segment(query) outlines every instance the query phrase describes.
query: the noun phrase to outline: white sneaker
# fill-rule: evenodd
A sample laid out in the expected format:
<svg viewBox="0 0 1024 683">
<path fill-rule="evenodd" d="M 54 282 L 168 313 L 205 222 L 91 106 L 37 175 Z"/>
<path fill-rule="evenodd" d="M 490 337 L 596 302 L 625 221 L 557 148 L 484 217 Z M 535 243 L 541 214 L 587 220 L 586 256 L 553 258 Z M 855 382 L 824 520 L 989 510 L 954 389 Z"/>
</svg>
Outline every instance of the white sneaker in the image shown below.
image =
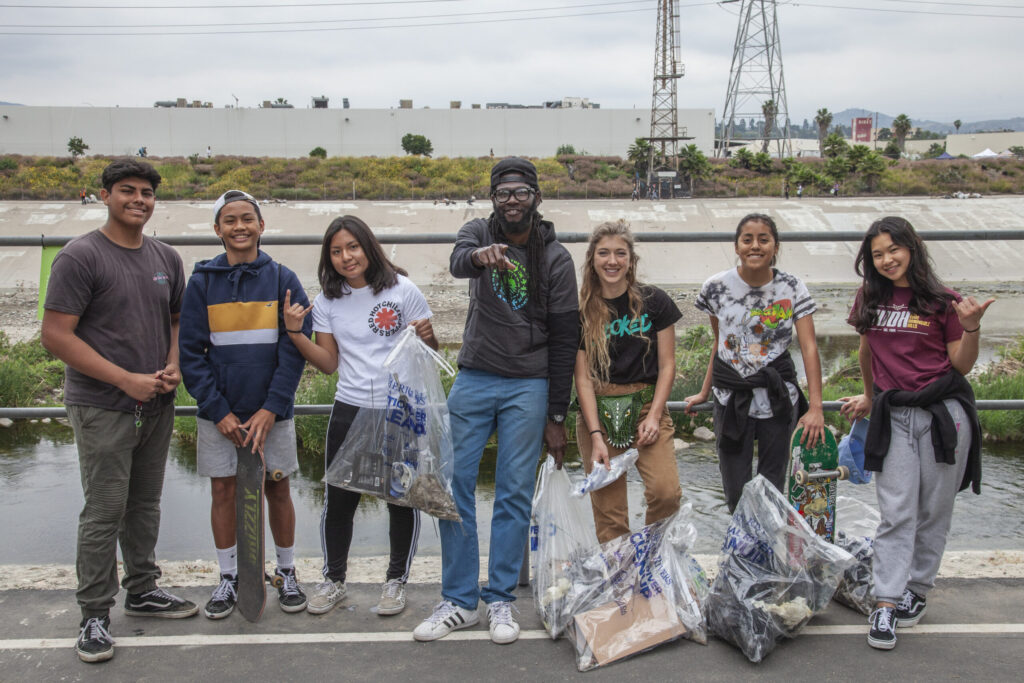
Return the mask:
<svg viewBox="0 0 1024 683">
<path fill-rule="evenodd" d="M 405 609 L 406 603 L 406 586 L 398 579 L 387 580 L 383 586 L 381 596 L 377 606 L 377 614 L 385 616 L 399 614 Z"/>
<path fill-rule="evenodd" d="M 479 616 L 476 610 L 469 610 L 462 608 L 447 600 L 443 601 L 436 605 L 432 614 L 413 630 L 413 636 L 415 640 L 424 642 L 436 640 L 448 635 L 451 631 L 469 627 L 475 625 L 479 622 Z"/>
<path fill-rule="evenodd" d="M 513 606 L 511 602 L 500 601 L 488 604 L 489 630 L 492 642 L 499 644 L 509 644 L 514 642 L 519 638 L 520 628 L 512 614 Z"/>
<path fill-rule="evenodd" d="M 306 605 L 306 610 L 312 614 L 322 614 L 331 610 L 335 605 L 346 597 L 347 592 L 346 585 L 340 581 L 325 581 L 318 584 L 315 588 Z"/>
</svg>

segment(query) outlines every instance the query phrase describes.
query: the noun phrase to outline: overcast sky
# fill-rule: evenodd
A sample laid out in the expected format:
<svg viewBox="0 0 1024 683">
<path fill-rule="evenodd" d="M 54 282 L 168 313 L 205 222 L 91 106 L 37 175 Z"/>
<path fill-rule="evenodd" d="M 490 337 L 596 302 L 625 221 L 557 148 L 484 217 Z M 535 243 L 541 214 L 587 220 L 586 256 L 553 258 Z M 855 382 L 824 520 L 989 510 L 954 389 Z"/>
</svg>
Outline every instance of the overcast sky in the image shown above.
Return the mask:
<svg viewBox="0 0 1024 683">
<path fill-rule="evenodd" d="M 347 96 L 353 108 L 395 108 L 400 98 L 413 99 L 415 107 L 447 107 L 449 101 L 535 104 L 568 96 L 587 97 L 607 108 L 650 108 L 657 0 L 417 0 L 368 2 L 308 0 L 288 4 L 280 0 L 0 0 L 0 101 L 34 105 L 152 106 L 154 101 L 184 98 L 250 107 L 282 96 L 298 107 L 309 107 L 311 95 L 327 95 L 333 109 Z M 919 0 L 814 0 L 777 6 L 790 116 L 797 124 L 823 106 L 834 112 L 853 107 L 947 122 L 1024 116 L 1020 37 L 1024 24 L 1024 0 L 923 1 Z M 679 83 L 678 106 L 712 108 L 721 116 L 741 5 L 680 0 L 681 57 L 687 74 Z"/>
</svg>

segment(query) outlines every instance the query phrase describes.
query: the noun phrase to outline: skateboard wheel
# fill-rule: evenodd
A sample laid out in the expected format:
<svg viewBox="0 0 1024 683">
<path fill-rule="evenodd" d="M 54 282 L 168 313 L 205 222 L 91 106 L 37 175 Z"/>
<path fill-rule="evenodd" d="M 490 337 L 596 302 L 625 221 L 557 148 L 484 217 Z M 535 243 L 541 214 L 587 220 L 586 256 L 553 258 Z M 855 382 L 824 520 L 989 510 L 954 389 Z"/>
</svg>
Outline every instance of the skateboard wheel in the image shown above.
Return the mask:
<svg viewBox="0 0 1024 683">
<path fill-rule="evenodd" d="M 281 470 L 272 470 L 267 473 L 267 477 L 273 481 L 281 481 L 284 477 L 284 472 Z"/>
<path fill-rule="evenodd" d="M 805 485 L 808 481 L 808 475 L 807 471 L 801 469 L 794 473 L 794 482 L 799 485 Z"/>
<path fill-rule="evenodd" d="M 268 574 L 266 578 L 268 583 L 275 588 L 279 588 L 284 585 L 283 579 L 280 575 L 276 575 L 276 574 L 272 576 Z"/>
<path fill-rule="evenodd" d="M 848 480 L 850 473 L 848 467 L 844 466 L 838 466 L 838 480 Z"/>
</svg>

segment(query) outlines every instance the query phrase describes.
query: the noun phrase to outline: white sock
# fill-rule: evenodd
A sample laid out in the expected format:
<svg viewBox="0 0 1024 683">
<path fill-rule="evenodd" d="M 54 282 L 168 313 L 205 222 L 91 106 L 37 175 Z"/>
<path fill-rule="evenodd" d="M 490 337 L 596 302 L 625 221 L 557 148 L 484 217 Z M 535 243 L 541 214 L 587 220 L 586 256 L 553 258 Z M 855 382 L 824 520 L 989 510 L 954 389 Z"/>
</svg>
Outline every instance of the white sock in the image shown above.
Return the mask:
<svg viewBox="0 0 1024 683">
<path fill-rule="evenodd" d="M 278 569 L 294 569 L 294 545 L 286 548 L 283 548 L 275 545 L 277 565 Z"/>
<path fill-rule="evenodd" d="M 218 559 L 220 574 L 227 574 L 233 576 L 237 575 L 237 544 L 225 549 L 216 548 Z"/>
</svg>

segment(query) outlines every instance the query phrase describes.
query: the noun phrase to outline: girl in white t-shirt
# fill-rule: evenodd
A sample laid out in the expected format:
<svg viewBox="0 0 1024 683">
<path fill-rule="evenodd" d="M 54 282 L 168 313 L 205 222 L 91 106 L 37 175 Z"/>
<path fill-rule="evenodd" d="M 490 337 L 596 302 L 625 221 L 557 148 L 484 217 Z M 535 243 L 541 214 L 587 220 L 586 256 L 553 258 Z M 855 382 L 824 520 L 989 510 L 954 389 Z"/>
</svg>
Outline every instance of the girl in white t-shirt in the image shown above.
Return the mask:
<svg viewBox="0 0 1024 683">
<path fill-rule="evenodd" d="M 779 235 L 772 217 L 752 213 L 741 220 L 735 232 L 735 250 L 739 258 L 739 266 L 714 275 L 705 282 L 694 305 L 709 314 L 715 344 L 701 392 L 685 399 L 687 412 L 713 395 L 716 442 L 726 501 L 730 513 L 735 509 L 745 483 L 751 479 L 754 442 L 758 443 L 758 472 L 783 491 L 792 430 L 798 423 L 804 427 L 804 442 L 813 445 L 823 438 L 822 379 L 812 315 L 817 307 L 804 284 L 796 277 L 775 268 L 779 247 Z M 794 366 L 787 351 L 796 328 L 808 384 L 809 404 L 798 387 Z"/>
<path fill-rule="evenodd" d="M 406 276 L 407 272 L 391 263 L 367 224 L 352 215 L 334 219 L 324 235 L 318 273 L 322 291 L 308 309 L 285 298 L 284 320 L 290 337 L 304 357 L 324 374 L 338 373 L 335 401 L 329 422 L 324 466 L 328 469 L 360 408 L 384 408 L 387 392 L 387 375 L 381 365 L 405 326 L 412 325 L 422 340 L 436 350 L 438 346 L 430 321 L 432 314 L 422 293 Z M 317 585 L 306 607 L 311 614 L 326 613 L 346 595 L 347 558 L 352 537 L 353 519 L 362 494 L 327 484 L 320 528 L 324 555 L 323 582 Z M 377 610 L 380 615 L 398 614 L 405 608 L 405 586 L 418 541 L 419 515 L 416 509 L 389 503 L 390 561 Z M 315 342 L 301 334 L 303 318 L 312 310 Z"/>
</svg>

